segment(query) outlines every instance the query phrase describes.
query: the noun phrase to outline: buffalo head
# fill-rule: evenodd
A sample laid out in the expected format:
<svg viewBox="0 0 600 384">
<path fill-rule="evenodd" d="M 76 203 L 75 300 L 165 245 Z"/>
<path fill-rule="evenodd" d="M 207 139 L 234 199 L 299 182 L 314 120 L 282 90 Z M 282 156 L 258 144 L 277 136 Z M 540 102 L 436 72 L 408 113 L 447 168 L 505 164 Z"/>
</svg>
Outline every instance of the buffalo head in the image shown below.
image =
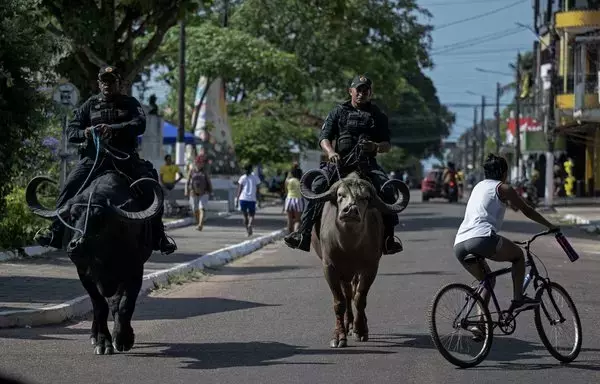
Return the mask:
<svg viewBox="0 0 600 384">
<path fill-rule="evenodd" d="M 161 212 L 164 197 L 161 187 L 155 180 L 148 178 L 142 178 L 127 187 L 132 188 L 141 183 L 147 183 L 152 186 L 153 195 L 153 201 L 147 208 L 139 211 L 128 211 L 123 208 L 131 202 L 129 189 L 125 190 L 118 183 L 114 183 L 114 175 L 106 174 L 93 181 L 91 185 L 85 189 L 77 196 L 71 199 L 59 210 L 51 210 L 42 206 L 37 196 L 37 189 L 42 182 L 56 183 L 51 179 L 41 176 L 32 179 L 26 189 L 26 202 L 34 214 L 49 219 L 55 219 L 59 217 L 65 222 L 77 230 L 68 246 L 69 252 L 74 252 L 81 249 L 85 238 L 92 236 L 99 237 L 105 229 L 110 228 L 110 218 L 107 213 L 122 221 L 141 223 L 154 217 Z M 112 205 L 110 198 L 127 201 L 120 206 Z M 96 189 L 101 190 L 95 195 Z"/>
<path fill-rule="evenodd" d="M 383 213 L 398 213 L 404 210 L 408 204 L 410 195 L 408 188 L 405 183 L 399 180 L 388 180 L 381 189 L 391 186 L 395 187 L 398 194 L 396 201 L 392 204 L 384 202 L 379 196 L 377 192 L 371 183 L 360 178 L 356 173 L 352 173 L 347 177 L 334 183 L 326 192 L 320 193 L 313 193 L 310 187 L 314 179 L 320 175 L 326 176 L 324 172 L 320 170 L 310 170 L 302 177 L 301 184 L 301 192 L 304 197 L 309 200 L 326 201 L 335 199 L 338 210 L 338 219 L 343 222 L 360 222 L 365 217 L 365 213 L 369 207 L 375 207 Z"/>
</svg>

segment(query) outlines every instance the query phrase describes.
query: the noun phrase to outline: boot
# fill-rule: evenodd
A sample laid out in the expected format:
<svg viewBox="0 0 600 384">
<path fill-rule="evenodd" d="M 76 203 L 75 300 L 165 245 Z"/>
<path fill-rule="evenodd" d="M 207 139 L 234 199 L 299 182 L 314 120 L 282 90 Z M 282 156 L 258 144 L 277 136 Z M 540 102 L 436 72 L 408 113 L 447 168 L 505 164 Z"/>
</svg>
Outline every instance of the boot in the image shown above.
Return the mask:
<svg viewBox="0 0 600 384">
<path fill-rule="evenodd" d="M 153 234 L 155 239 L 155 246 L 152 248 L 155 250 L 159 250 L 163 254 L 167 255 L 172 253 L 177 250 L 177 246 L 174 241 L 167 236 L 164 229 L 164 225 L 160 216 L 158 216 L 153 219 Z"/>
<path fill-rule="evenodd" d="M 62 247 L 62 240 L 64 232 L 62 223 L 58 220 L 54 220 L 46 229 L 39 230 L 34 237 L 34 241 L 36 241 L 40 246 L 47 247 L 51 247 L 59 249 L 63 248 Z"/>
<path fill-rule="evenodd" d="M 387 225 L 384 230 L 383 243 L 383 254 L 388 255 L 398 253 L 403 251 L 403 246 L 401 242 L 396 240 L 394 234 L 394 226 Z"/>
</svg>

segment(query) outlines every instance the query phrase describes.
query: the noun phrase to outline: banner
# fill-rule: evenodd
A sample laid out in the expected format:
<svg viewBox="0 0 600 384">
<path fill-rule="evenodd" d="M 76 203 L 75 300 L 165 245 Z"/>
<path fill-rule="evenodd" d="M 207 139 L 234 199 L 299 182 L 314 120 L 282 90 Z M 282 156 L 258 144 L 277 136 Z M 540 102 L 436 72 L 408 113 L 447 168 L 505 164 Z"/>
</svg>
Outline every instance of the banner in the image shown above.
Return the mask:
<svg viewBox="0 0 600 384">
<path fill-rule="evenodd" d="M 200 143 L 196 146 L 198 155 L 203 157 L 206 162 L 211 173 L 218 174 L 235 174 L 239 173 L 239 168 L 237 164 L 233 142 L 231 134 L 231 130 L 228 124 L 226 96 L 224 83 L 220 77 L 211 83 L 202 102 L 200 100 L 207 86 L 207 78 L 202 76 L 199 80 L 195 97 L 194 108 L 192 120 L 194 135 L 199 138 Z"/>
</svg>

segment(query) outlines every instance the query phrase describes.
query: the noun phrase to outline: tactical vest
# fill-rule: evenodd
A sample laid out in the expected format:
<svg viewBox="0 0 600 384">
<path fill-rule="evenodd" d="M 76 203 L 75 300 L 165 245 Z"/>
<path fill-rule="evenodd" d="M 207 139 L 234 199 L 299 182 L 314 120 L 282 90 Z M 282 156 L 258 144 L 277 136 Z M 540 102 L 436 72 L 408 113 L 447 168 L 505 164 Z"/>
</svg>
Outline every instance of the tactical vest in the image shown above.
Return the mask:
<svg viewBox="0 0 600 384">
<path fill-rule="evenodd" d="M 369 139 L 375 124 L 375 123 L 371 113 L 359 110 L 344 110 L 339 123 L 339 136 L 336 145 L 336 151 L 342 156 L 344 156 L 352 150 L 356 145 L 361 136 L 367 136 Z"/>
<path fill-rule="evenodd" d="M 114 124 L 129 120 L 129 111 L 126 109 L 119 109 L 118 103 L 114 101 L 108 101 L 103 98 L 94 99 L 90 108 L 90 119 L 92 126 L 100 124 Z"/>
</svg>

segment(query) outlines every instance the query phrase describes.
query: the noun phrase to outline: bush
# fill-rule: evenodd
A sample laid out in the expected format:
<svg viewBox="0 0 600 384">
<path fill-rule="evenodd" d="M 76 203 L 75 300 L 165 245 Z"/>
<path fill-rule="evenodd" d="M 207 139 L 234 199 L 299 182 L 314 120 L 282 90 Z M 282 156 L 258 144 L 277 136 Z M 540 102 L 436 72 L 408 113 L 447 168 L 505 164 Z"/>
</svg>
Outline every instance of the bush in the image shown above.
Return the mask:
<svg viewBox="0 0 600 384">
<path fill-rule="evenodd" d="M 20 187 L 14 187 L 11 191 L 5 198 L 6 207 L 5 214 L 0 220 L 0 249 L 5 250 L 10 250 L 21 247 L 33 245 L 33 236 L 39 229 L 48 225 L 48 220 L 39 217 L 33 214 L 27 205 L 25 199 L 25 189 Z M 54 207 L 53 202 L 40 197 L 40 200 L 48 207 Z"/>
</svg>

